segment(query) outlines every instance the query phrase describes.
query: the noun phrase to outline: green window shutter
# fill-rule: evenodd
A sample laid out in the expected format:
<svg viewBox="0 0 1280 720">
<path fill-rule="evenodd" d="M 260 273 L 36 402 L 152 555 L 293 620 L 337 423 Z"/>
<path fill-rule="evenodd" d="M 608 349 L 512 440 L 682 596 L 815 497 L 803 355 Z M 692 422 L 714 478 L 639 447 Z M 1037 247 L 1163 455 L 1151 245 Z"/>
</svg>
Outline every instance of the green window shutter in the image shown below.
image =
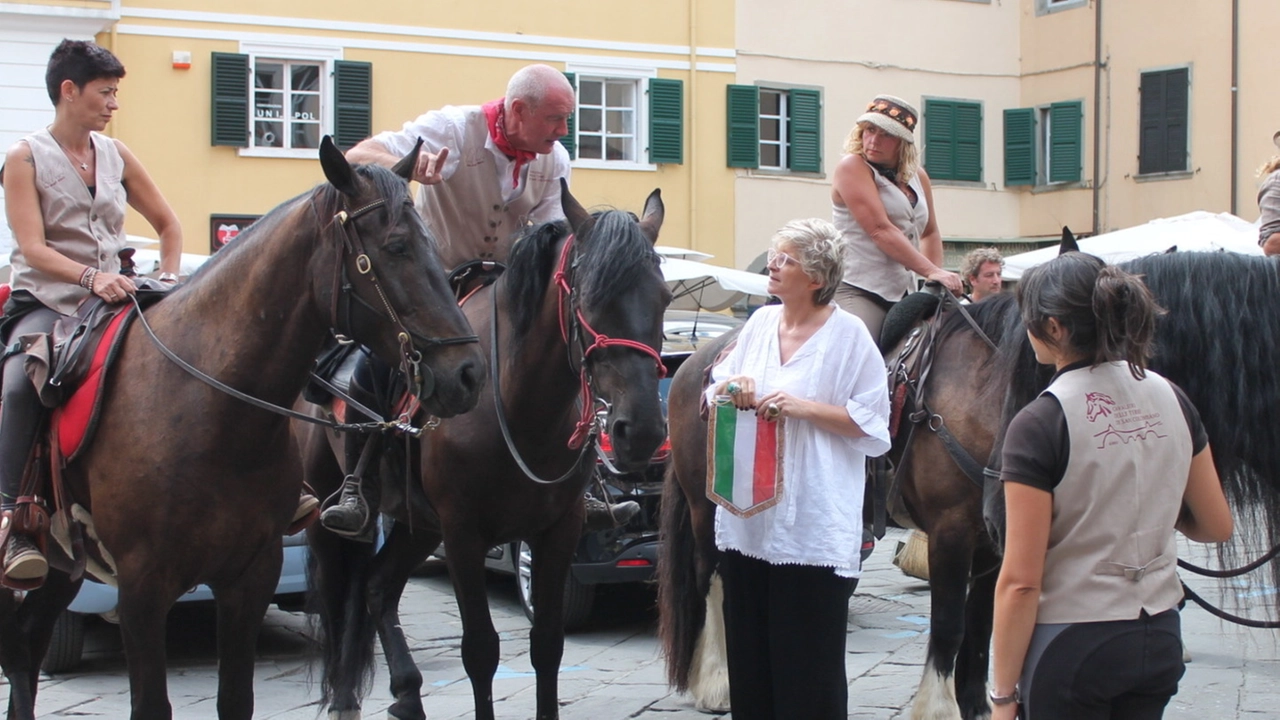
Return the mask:
<svg viewBox="0 0 1280 720">
<path fill-rule="evenodd" d="M 1036 180 L 1036 167 L 1035 110 L 1030 108 L 1020 108 L 1004 110 L 1004 182 L 1005 186 L 1034 185 Z"/>
<path fill-rule="evenodd" d="M 1053 103 L 1049 111 L 1050 147 L 1046 150 L 1049 157 L 1049 182 L 1077 182 L 1081 180 L 1082 172 L 1082 130 L 1083 108 L 1081 101 Z"/>
<path fill-rule="evenodd" d="M 955 103 L 954 140 L 954 180 L 982 182 L 982 109 L 980 104 L 972 103 Z"/>
<path fill-rule="evenodd" d="M 796 89 L 789 91 L 789 161 L 791 171 L 821 173 L 821 92 L 816 90 Z"/>
<path fill-rule="evenodd" d="M 924 107 L 924 166 L 931 179 L 951 180 L 955 179 L 955 147 L 954 136 L 956 103 L 946 101 L 926 100 Z"/>
<path fill-rule="evenodd" d="M 567 72 L 563 73 L 575 91 L 575 107 L 573 113 L 570 114 L 567 120 L 567 134 L 559 140 L 562 146 L 566 149 L 571 160 L 576 159 L 576 121 L 577 109 L 576 92 L 577 88 L 576 83 L 576 73 Z"/>
<path fill-rule="evenodd" d="M 372 111 L 372 64 L 368 62 L 344 61 L 334 61 L 334 95 L 335 99 L 334 138 L 338 147 L 346 150 L 372 135 L 371 115 Z"/>
<path fill-rule="evenodd" d="M 211 146 L 247 147 L 249 142 L 249 55 L 213 52 L 211 61 L 212 71 L 212 99 Z"/>
<path fill-rule="evenodd" d="M 759 99 L 758 90 L 755 86 L 729 85 L 727 89 L 727 166 L 732 167 L 757 168 L 759 164 Z"/>
<path fill-rule="evenodd" d="M 662 163 L 679 164 L 683 162 L 683 80 L 653 78 L 649 80 L 649 159 L 651 163 Z"/>
</svg>

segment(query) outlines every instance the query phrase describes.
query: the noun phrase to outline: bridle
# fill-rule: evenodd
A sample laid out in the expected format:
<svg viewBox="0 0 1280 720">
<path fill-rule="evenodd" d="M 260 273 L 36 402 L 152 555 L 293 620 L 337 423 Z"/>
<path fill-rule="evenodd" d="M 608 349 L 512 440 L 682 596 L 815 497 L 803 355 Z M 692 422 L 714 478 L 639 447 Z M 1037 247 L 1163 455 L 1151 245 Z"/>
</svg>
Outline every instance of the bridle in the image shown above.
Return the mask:
<svg viewBox="0 0 1280 720">
<path fill-rule="evenodd" d="M 567 444 L 570 449 L 580 449 L 579 456 L 564 474 L 553 480 L 543 480 L 529 468 L 515 446 L 502 406 L 498 346 L 497 284 L 493 284 L 490 367 L 497 420 L 510 453 L 526 476 L 538 484 L 555 484 L 571 478 L 590 450 L 595 446 L 599 430 L 596 418 L 596 397 L 588 362 L 593 353 L 611 347 L 624 347 L 644 353 L 654 360 L 659 378 L 665 377 L 665 367 L 658 352 L 644 343 L 628 339 L 608 337 L 592 328 L 576 301 L 572 275 L 581 257 L 575 252 L 575 236 L 570 234 L 565 241 L 552 279 L 556 287 L 560 334 L 568 352 L 568 363 L 579 375 L 581 391 L 579 403 L 582 413 Z"/>
<path fill-rule="evenodd" d="M 416 396 L 434 391 L 434 377 L 429 368 L 422 365 L 422 354 L 413 347 L 414 340 L 428 347 L 444 346 L 478 342 L 478 335 L 443 338 L 423 338 L 405 328 L 384 292 L 377 273 L 354 224 L 355 220 L 387 204 L 384 197 L 351 211 L 341 209 L 334 215 L 330 223 L 338 250 L 330 318 L 331 328 L 339 334 L 340 341 L 352 342 L 346 337 L 351 327 L 351 298 L 356 299 L 359 307 L 391 321 L 397 331 L 397 339 L 401 352 L 401 371 L 417 391 Z M 258 408 L 283 416 L 340 431 L 367 433 L 403 432 L 416 436 L 421 435 L 422 429 L 413 427 L 405 417 L 383 422 L 343 423 L 315 417 L 259 399 L 231 387 L 196 368 L 176 354 L 160 340 L 145 318 L 136 296 L 130 295 L 140 323 L 152 341 L 164 356 L 193 377 L 222 392 Z M 353 256 L 359 278 L 365 278 L 373 287 L 383 306 L 381 310 L 364 301 L 355 291 L 347 270 L 347 260 Z M 310 206 L 318 221 L 319 212 L 313 196 Z M 387 236 L 392 231 L 393 225 L 388 223 Z"/>
<path fill-rule="evenodd" d="M 352 300 L 361 308 L 390 321 L 396 329 L 396 336 L 400 351 L 400 370 L 409 385 L 410 394 L 415 397 L 427 397 L 433 392 L 435 381 L 431 370 L 422 364 L 423 355 L 415 348 L 415 344 L 429 348 L 478 342 L 478 336 L 472 335 L 442 338 L 434 337 L 427 338 L 414 334 L 403 325 L 387 296 L 354 222 L 361 217 L 386 205 L 386 198 L 380 198 L 353 210 L 339 210 L 330 222 L 337 254 L 331 301 L 330 325 L 342 340 L 351 337 L 351 318 Z M 381 303 L 381 309 L 369 304 L 355 291 L 348 269 L 347 258 L 354 258 L 356 277 L 365 279 L 372 287 Z M 388 224 L 387 235 L 395 224 Z"/>
</svg>

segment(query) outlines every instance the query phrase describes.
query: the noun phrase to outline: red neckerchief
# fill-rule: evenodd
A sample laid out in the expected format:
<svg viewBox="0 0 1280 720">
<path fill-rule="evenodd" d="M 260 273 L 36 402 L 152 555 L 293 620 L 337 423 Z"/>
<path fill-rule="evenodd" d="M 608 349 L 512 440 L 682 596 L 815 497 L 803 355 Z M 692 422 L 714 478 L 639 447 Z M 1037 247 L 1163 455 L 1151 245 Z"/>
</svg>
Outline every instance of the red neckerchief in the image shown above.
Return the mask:
<svg viewBox="0 0 1280 720">
<path fill-rule="evenodd" d="M 513 188 L 518 186 L 521 166 L 532 161 L 537 157 L 537 153 L 515 149 L 506 138 L 504 123 L 505 119 L 504 98 L 499 98 L 482 106 L 487 122 L 489 135 L 495 146 L 509 158 L 514 161 L 513 178 Z"/>
</svg>

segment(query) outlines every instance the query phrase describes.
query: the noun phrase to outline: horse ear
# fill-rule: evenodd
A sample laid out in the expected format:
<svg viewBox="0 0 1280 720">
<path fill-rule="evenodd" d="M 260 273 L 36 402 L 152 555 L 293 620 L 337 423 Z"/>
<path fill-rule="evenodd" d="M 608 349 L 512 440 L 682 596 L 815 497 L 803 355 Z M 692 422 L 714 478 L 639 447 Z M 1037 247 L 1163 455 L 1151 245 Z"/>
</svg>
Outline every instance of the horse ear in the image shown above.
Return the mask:
<svg viewBox="0 0 1280 720">
<path fill-rule="evenodd" d="M 569 191 L 566 179 L 560 178 L 561 192 L 561 203 L 564 214 L 575 234 L 581 237 L 587 235 L 594 223 L 594 219 L 589 212 L 585 210 Z"/>
<path fill-rule="evenodd" d="M 390 170 L 394 173 L 407 181 L 412 178 L 414 169 L 422 147 L 424 143 L 423 139 L 419 137 L 413 149 L 395 164 Z"/>
<path fill-rule="evenodd" d="M 1170 254 L 1175 253 L 1179 250 L 1177 245 L 1173 245 L 1166 249 L 1163 254 Z"/>
<path fill-rule="evenodd" d="M 1069 252 L 1075 252 L 1079 251 L 1079 247 L 1077 243 L 1074 235 L 1066 225 L 1062 230 L 1062 236 L 1059 251 L 1059 255 Z"/>
<path fill-rule="evenodd" d="M 655 243 L 664 220 L 665 212 L 665 207 L 660 195 L 660 189 L 655 189 L 646 200 L 640 224 L 641 230 L 651 243 Z"/>
<path fill-rule="evenodd" d="M 321 142 L 320 149 L 320 160 L 327 180 L 342 194 L 353 197 L 357 194 L 358 186 L 356 175 L 350 164 L 334 143 L 331 136 L 325 135 Z"/>
</svg>

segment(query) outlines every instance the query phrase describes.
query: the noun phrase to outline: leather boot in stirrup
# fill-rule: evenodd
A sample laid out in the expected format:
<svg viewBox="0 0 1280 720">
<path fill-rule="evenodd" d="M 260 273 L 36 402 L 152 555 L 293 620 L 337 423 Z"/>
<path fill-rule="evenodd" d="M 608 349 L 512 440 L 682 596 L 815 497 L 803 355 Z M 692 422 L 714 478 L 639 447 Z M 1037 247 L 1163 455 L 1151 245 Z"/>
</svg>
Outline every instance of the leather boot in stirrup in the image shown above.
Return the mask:
<svg viewBox="0 0 1280 720">
<path fill-rule="evenodd" d="M 346 537 L 352 537 L 362 534 L 366 529 L 370 520 L 370 508 L 365 498 L 361 479 L 353 475 L 349 475 L 344 479 L 339 500 L 321 513 L 320 521 L 325 528 L 336 534 Z"/>
</svg>

